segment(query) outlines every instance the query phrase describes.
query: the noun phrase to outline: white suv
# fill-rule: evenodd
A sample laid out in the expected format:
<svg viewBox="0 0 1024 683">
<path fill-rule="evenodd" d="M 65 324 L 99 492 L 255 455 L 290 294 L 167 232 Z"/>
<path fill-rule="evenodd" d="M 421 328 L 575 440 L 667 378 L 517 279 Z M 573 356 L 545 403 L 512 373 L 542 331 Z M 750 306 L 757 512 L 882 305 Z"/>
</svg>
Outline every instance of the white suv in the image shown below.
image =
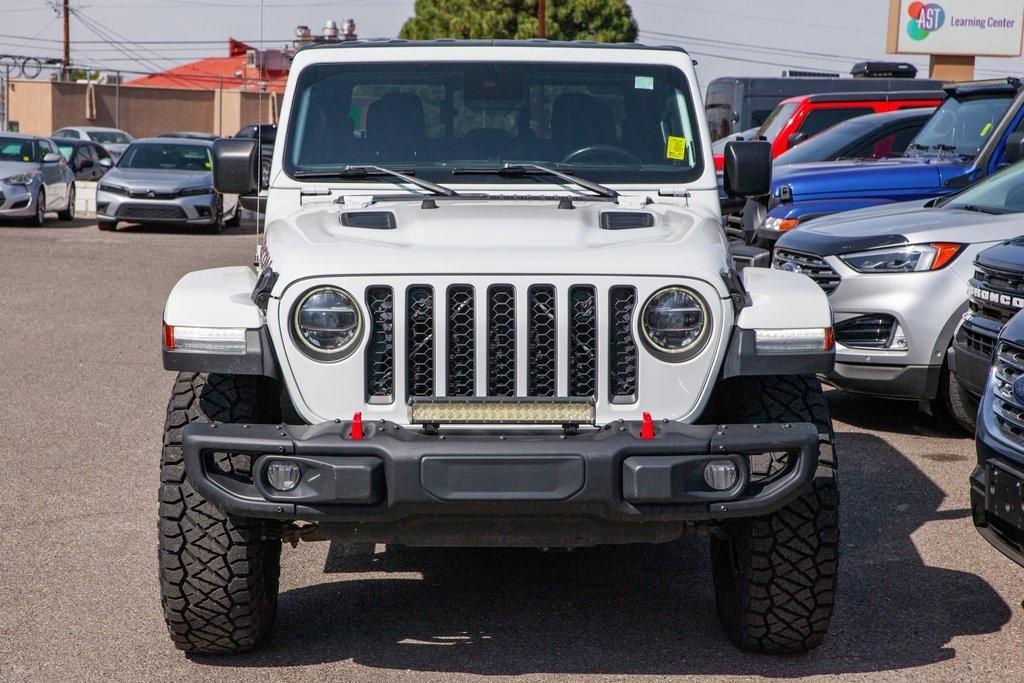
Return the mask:
<svg viewBox="0 0 1024 683">
<path fill-rule="evenodd" d="M 165 618 L 176 646 L 195 653 L 255 648 L 268 634 L 276 607 L 281 541 L 317 540 L 411 545 L 561 547 L 669 541 L 693 532 L 710 533 L 720 616 L 731 638 L 743 648 L 776 652 L 806 651 L 821 642 L 830 616 L 837 568 L 838 502 L 830 416 L 815 373 L 829 371 L 833 361 L 831 314 L 824 292 L 803 275 L 763 269 L 734 272 L 723 233 L 710 142 L 692 61 L 681 49 L 584 43 L 391 41 L 303 48 L 292 64 L 267 191 L 259 196 L 259 154 L 255 140 L 219 139 L 213 155 L 216 186 L 266 212 L 266 232 L 254 266 L 190 272 L 173 288 L 164 311 L 164 367 L 180 372 L 169 404 L 162 462 L 160 564 Z M 737 197 L 764 194 L 770 185 L 770 148 L 763 141 L 728 145 L 724 183 Z"/>
</svg>

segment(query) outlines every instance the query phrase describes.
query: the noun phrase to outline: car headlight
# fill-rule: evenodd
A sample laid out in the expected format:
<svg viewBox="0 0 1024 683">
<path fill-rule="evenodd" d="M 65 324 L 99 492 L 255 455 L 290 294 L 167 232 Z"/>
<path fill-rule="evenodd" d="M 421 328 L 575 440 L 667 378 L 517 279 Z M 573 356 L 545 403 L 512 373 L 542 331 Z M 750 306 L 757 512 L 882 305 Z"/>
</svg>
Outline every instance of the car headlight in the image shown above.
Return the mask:
<svg viewBox="0 0 1024 683">
<path fill-rule="evenodd" d="M 902 273 L 938 270 L 952 262 L 963 248 L 963 244 L 951 243 L 928 243 L 915 245 L 879 249 L 843 255 L 838 258 L 859 273 Z"/>
<path fill-rule="evenodd" d="M 36 170 L 14 175 L 1 179 L 0 182 L 10 185 L 30 185 L 38 174 Z"/>
<path fill-rule="evenodd" d="M 649 351 L 660 359 L 674 362 L 688 359 L 698 352 L 708 339 L 711 325 L 710 315 L 707 305 L 701 296 L 689 288 L 680 286 L 670 286 L 657 291 L 648 298 L 641 310 L 639 323 L 642 337 Z"/>
<path fill-rule="evenodd" d="M 293 317 L 293 335 L 307 355 L 318 360 L 329 361 L 341 360 L 355 348 L 361 335 L 363 325 L 361 312 L 355 300 L 345 291 L 337 287 L 325 286 L 307 291 L 295 305 Z"/>
<path fill-rule="evenodd" d="M 768 217 L 762 225 L 762 228 L 766 230 L 780 233 L 788 231 L 798 226 L 800 219 L 798 218 L 788 218 Z"/>
<path fill-rule="evenodd" d="M 178 192 L 179 196 L 192 196 L 212 194 L 214 189 L 208 185 L 203 187 L 186 188 Z"/>
<path fill-rule="evenodd" d="M 98 190 L 104 192 L 121 195 L 127 195 L 128 192 L 126 188 L 106 183 L 100 183 L 98 186 Z"/>
</svg>

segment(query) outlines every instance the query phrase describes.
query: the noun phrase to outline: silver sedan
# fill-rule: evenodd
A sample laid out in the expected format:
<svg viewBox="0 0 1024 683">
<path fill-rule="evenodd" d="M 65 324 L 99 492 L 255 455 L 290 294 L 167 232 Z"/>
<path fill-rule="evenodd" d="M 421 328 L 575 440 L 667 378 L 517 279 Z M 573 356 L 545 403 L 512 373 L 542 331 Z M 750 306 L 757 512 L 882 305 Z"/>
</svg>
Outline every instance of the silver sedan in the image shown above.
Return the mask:
<svg viewBox="0 0 1024 683">
<path fill-rule="evenodd" d="M 47 212 L 57 212 L 59 220 L 68 221 L 74 219 L 75 199 L 75 179 L 74 174 L 52 140 L 37 136 L 13 133 L 0 133 L 0 220 L 7 218 L 28 219 L 32 225 L 42 226 Z"/>
<path fill-rule="evenodd" d="M 113 169 L 106 174 L 98 185 L 96 201 L 98 225 L 103 230 L 114 230 L 119 221 L 146 224 L 178 224 L 200 226 L 211 232 L 219 232 L 222 226 L 237 226 L 241 217 L 237 195 L 220 195 L 213 188 L 211 142 L 188 139 L 150 138 L 133 142 Z"/>
</svg>

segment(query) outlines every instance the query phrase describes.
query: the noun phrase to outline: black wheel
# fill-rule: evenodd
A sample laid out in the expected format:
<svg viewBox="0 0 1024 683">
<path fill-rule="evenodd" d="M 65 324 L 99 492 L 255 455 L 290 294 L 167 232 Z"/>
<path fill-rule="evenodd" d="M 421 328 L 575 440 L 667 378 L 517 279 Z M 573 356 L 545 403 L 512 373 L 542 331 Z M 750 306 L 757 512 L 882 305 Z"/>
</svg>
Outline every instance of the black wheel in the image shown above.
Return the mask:
<svg viewBox="0 0 1024 683">
<path fill-rule="evenodd" d="M 116 228 L 116 221 L 98 220 L 97 223 L 99 230 L 104 231 L 114 231 Z"/>
<path fill-rule="evenodd" d="M 58 212 L 58 219 L 65 222 L 73 220 L 75 216 L 75 207 L 76 191 L 75 186 L 72 182 L 69 192 L 69 199 L 66 208 L 62 211 Z"/>
<path fill-rule="evenodd" d="M 45 192 L 41 187 L 36 198 L 36 210 L 34 215 L 29 221 L 32 226 L 39 227 L 43 226 L 45 221 L 46 201 Z"/>
<path fill-rule="evenodd" d="M 833 609 L 837 579 L 839 531 L 837 475 L 830 412 L 817 378 L 790 376 L 786 377 L 746 377 L 730 379 L 718 387 L 712 411 L 713 422 L 812 422 L 818 426 L 821 446 L 820 463 L 809 490 L 782 509 L 765 516 L 724 522 L 710 538 L 717 607 L 722 624 L 732 642 L 744 650 L 768 653 L 802 653 L 817 647 L 825 636 Z M 768 475 L 783 462 L 773 459 L 763 471 Z"/>
<path fill-rule="evenodd" d="M 971 434 L 975 433 L 977 416 L 979 405 L 979 399 L 969 392 L 960 382 L 953 373 L 945 369 L 941 381 L 940 396 L 943 406 L 958 424 Z"/>
<path fill-rule="evenodd" d="M 194 653 L 240 652 L 253 649 L 266 639 L 275 619 L 280 567 L 281 542 L 267 537 L 268 526 L 259 520 L 230 517 L 204 499 L 191 485 L 185 474 L 181 447 L 182 427 L 193 422 L 275 422 L 278 418 L 275 384 L 259 377 L 179 373 L 168 407 L 162 453 L 159 516 L 159 573 L 163 610 L 172 641 L 179 649 Z M 249 462 L 230 462 L 234 471 L 244 470 Z"/>
<path fill-rule="evenodd" d="M 209 224 L 203 226 L 204 231 L 209 234 L 218 234 L 221 232 L 224 225 L 223 210 L 223 198 L 219 198 L 217 204 L 214 208 L 214 220 Z"/>
</svg>

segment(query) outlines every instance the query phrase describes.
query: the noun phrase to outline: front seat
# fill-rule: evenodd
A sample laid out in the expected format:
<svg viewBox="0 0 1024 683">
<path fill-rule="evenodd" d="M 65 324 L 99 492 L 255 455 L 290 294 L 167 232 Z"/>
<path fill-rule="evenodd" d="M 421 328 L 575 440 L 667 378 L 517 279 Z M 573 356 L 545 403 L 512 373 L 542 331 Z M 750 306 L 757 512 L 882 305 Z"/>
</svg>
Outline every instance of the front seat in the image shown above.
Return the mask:
<svg viewBox="0 0 1024 683">
<path fill-rule="evenodd" d="M 557 147 L 557 154 L 562 157 L 582 148 L 593 145 L 618 145 L 614 118 L 611 110 L 607 105 L 584 93 L 564 93 L 557 96 L 552 105 L 551 136 Z"/>
<path fill-rule="evenodd" d="M 426 141 L 426 129 L 424 109 L 421 98 L 413 93 L 392 92 L 384 95 L 369 106 L 366 115 L 366 139 L 371 149 L 375 151 L 378 160 L 384 163 L 399 161 L 414 161 L 421 152 Z"/>
</svg>

